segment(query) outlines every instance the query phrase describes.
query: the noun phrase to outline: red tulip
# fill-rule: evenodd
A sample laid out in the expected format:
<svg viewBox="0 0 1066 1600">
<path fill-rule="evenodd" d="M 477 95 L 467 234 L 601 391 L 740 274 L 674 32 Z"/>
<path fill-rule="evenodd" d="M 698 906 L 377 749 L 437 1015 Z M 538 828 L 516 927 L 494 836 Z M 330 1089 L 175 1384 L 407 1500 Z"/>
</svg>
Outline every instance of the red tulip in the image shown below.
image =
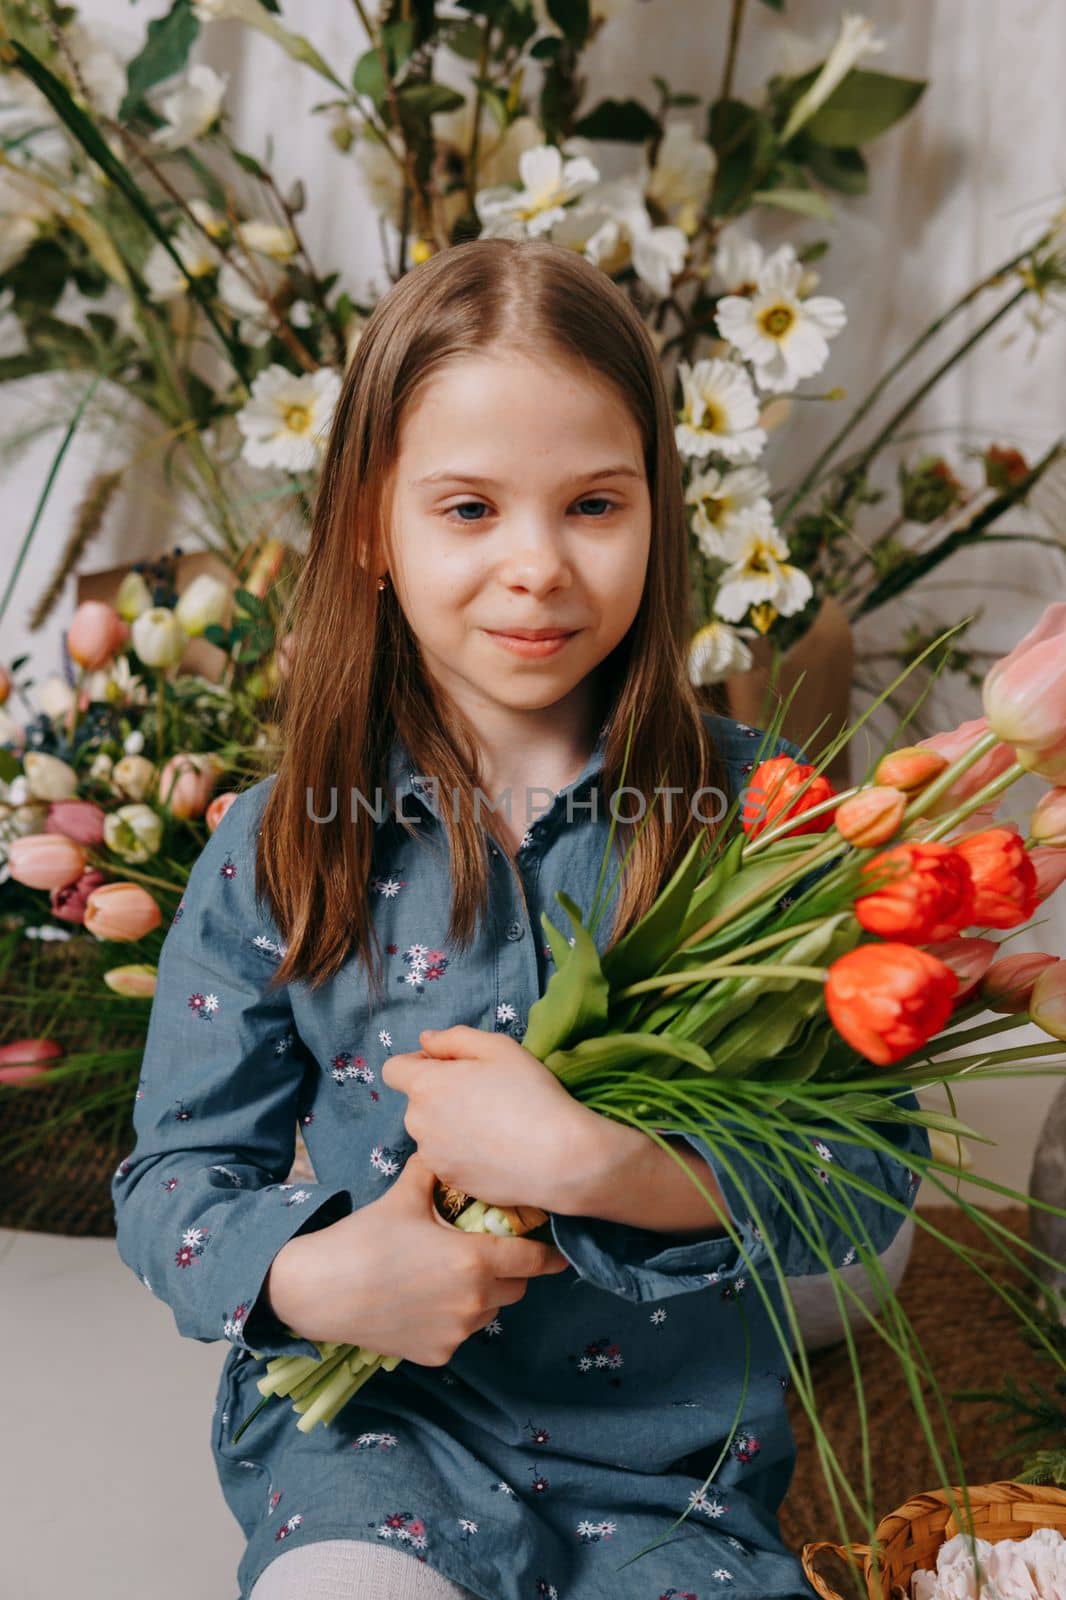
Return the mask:
<svg viewBox="0 0 1066 1600">
<path fill-rule="evenodd" d="M 1034 912 L 1038 903 L 1036 871 L 1019 834 L 1008 828 L 996 827 L 958 839 L 952 847 L 968 864 L 973 879 L 975 895 L 971 924 L 1007 929 L 1024 923 Z"/>
<path fill-rule="evenodd" d="M 770 826 L 793 817 L 800 817 L 807 811 L 831 798 L 835 791 L 823 774 L 815 778 L 801 797 L 796 794 L 814 771 L 814 767 L 784 755 L 761 762 L 751 775 L 742 806 L 741 821 L 744 832 L 751 839 Z M 833 826 L 834 812 L 831 808 L 804 823 L 799 822 L 784 831 L 787 836 L 824 832 Z"/>
<path fill-rule="evenodd" d="M 52 891 L 50 898 L 52 914 L 61 920 L 80 925 L 84 923 L 86 907 L 90 894 L 105 882 L 105 874 L 98 869 L 89 869 L 71 884 Z"/>
<path fill-rule="evenodd" d="M 1035 981 L 1047 967 L 1058 964 L 1058 957 L 1035 951 L 1002 957 L 991 966 L 982 981 L 980 989 L 981 997 L 990 1010 L 1009 1014 L 1027 1012 Z"/>
<path fill-rule="evenodd" d="M 161 918 L 160 908 L 148 892 L 136 884 L 123 881 L 105 883 L 91 892 L 86 903 L 84 922 L 87 929 L 100 939 L 131 941 L 139 939 L 159 925 Z"/>
<path fill-rule="evenodd" d="M 25 1038 L 0 1046 L 0 1084 L 18 1084 L 46 1078 L 49 1067 L 62 1057 L 63 1049 L 56 1041 L 45 1038 Z"/>
<path fill-rule="evenodd" d="M 50 890 L 62 888 L 76 880 L 86 869 L 87 863 L 84 848 L 75 841 L 61 834 L 42 833 L 23 836 L 12 841 L 7 852 L 10 876 L 17 882 L 34 889 Z"/>
<path fill-rule="evenodd" d="M 832 962 L 825 988 L 826 1008 L 834 1027 L 858 1053 L 878 1065 L 889 1065 L 921 1047 L 949 1021 L 959 981 L 950 967 L 926 951 L 906 944 L 886 943 L 862 945 Z"/>
<path fill-rule="evenodd" d="M 99 806 L 89 801 L 73 799 L 51 803 L 44 827 L 44 832 L 60 834 L 89 848 L 99 847 L 104 842 L 104 812 Z"/>
<path fill-rule="evenodd" d="M 920 946 L 951 937 L 972 922 L 973 892 L 969 868 L 951 845 L 935 841 L 906 841 L 872 858 L 863 869 L 862 878 L 880 884 L 855 899 L 855 916 L 867 931 Z"/>
</svg>

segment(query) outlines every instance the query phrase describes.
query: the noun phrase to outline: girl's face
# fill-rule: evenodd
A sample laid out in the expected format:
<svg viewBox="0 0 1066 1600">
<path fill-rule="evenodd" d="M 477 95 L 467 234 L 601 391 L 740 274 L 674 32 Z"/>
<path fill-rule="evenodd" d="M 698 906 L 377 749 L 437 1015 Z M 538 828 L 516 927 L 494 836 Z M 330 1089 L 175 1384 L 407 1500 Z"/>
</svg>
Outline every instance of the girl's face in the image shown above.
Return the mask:
<svg viewBox="0 0 1066 1600">
<path fill-rule="evenodd" d="M 651 533 L 651 506 L 639 430 L 623 402 L 605 380 L 557 359 L 536 359 L 499 348 L 454 360 L 424 387 L 403 420 L 393 481 L 391 581 L 430 672 L 476 725 L 478 712 L 543 710 L 570 696 L 622 640 L 637 614 L 646 575 Z M 503 635 L 561 629 L 570 637 L 539 655 L 509 648 Z"/>
</svg>

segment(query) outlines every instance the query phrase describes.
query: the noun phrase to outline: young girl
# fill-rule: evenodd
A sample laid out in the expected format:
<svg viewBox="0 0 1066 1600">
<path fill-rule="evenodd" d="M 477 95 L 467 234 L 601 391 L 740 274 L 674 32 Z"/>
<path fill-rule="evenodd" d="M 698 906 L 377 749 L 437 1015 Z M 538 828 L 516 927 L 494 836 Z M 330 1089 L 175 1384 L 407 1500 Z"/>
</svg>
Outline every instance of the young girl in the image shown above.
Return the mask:
<svg viewBox="0 0 1066 1600">
<path fill-rule="evenodd" d="M 653 1139 L 580 1106 L 519 1042 L 553 968 L 541 916 L 566 929 L 559 888 L 590 913 L 614 811 L 619 851 L 652 814 L 594 932 L 601 952 L 640 917 L 692 840 L 744 785 L 760 732 L 700 710 L 686 677 L 687 539 L 672 410 L 652 340 L 625 294 L 580 255 L 546 243 L 494 239 L 461 244 L 412 271 L 381 300 L 355 349 L 332 431 L 295 613 L 280 766 L 233 802 L 197 861 L 163 947 L 135 1115 L 137 1144 L 113 1178 L 119 1252 L 193 1339 L 230 1341 L 214 1414 L 213 1451 L 224 1494 L 248 1539 L 238 1575 L 242 1600 L 537 1600 L 703 1600 L 723 1590 L 762 1600 L 814 1594 L 776 1522 L 796 1456 L 785 1405 L 787 1361 L 720 1217 L 728 1214 L 756 1265 L 768 1254 L 740 1192 L 702 1139 L 671 1139 L 720 1203 L 717 1213 Z M 404 1360 L 369 1382 L 329 1425 L 302 1434 L 287 1400 L 265 1407 L 236 1446 L 268 1357 L 314 1351 L 316 1340 L 353 1342 Z M 889 1124 L 899 1161 L 818 1143 L 898 1203 L 857 1201 L 877 1249 L 887 1248 L 916 1189 L 906 1152 L 928 1146 L 923 1131 Z M 435 1176 L 487 1202 L 549 1210 L 553 1243 L 464 1235 L 435 1212 Z M 788 1273 L 824 1271 L 757 1170 L 732 1151 Z M 751 1358 L 740 1426 L 710 1488 L 701 1489 L 730 1431 L 744 1384 L 746 1320 Z M 288 1183 L 300 1124 L 318 1181 Z M 689 1505 L 692 1513 L 660 1547 L 624 1566 Z M 635 725 L 625 789 L 615 796 L 630 715 Z M 848 1264 L 847 1240 L 824 1227 L 834 1263 Z"/>
</svg>

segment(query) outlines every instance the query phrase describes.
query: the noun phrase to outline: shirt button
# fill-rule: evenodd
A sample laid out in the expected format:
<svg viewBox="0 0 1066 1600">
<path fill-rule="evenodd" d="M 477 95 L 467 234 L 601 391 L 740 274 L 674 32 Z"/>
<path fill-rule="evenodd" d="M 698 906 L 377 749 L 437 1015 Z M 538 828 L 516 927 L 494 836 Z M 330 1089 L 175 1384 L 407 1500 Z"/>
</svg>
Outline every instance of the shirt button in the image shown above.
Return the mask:
<svg viewBox="0 0 1066 1600">
<path fill-rule="evenodd" d="M 522 938 L 524 933 L 523 923 L 515 921 L 508 925 L 506 931 L 507 940 L 516 941 Z"/>
</svg>

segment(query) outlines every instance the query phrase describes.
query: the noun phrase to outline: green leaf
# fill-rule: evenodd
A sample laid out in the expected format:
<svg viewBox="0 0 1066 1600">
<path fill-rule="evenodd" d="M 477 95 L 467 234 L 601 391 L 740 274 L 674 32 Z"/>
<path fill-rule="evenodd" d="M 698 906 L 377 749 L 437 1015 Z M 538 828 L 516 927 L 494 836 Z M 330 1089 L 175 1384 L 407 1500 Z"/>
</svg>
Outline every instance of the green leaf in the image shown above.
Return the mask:
<svg viewBox="0 0 1066 1600">
<path fill-rule="evenodd" d="M 804 162 L 814 176 L 827 186 L 839 192 L 856 195 L 868 192 L 868 166 L 859 148 L 833 148 L 813 142 L 804 154 Z"/>
<path fill-rule="evenodd" d="M 357 93 L 366 94 L 377 107 L 385 100 L 387 92 L 387 81 L 380 54 L 377 49 L 372 47 L 363 53 L 358 59 L 353 70 L 352 81 L 353 88 Z"/>
<path fill-rule="evenodd" d="M 415 22 L 411 19 L 390 23 L 382 28 L 382 39 L 394 74 L 411 55 L 415 46 Z"/>
<path fill-rule="evenodd" d="M 698 834 L 682 862 L 645 916 L 619 940 L 603 957 L 602 967 L 613 989 L 619 989 L 655 972 L 679 942 L 681 925 L 700 874 L 705 868 L 706 838 Z"/>
<path fill-rule="evenodd" d="M 261 599 L 250 591 L 242 587 L 237 587 L 234 592 L 234 600 L 238 607 L 255 618 L 264 619 L 268 617 L 268 611 Z"/>
<path fill-rule="evenodd" d="M 553 60 L 557 57 L 560 51 L 564 46 L 564 42 L 558 36 L 551 34 L 538 39 L 531 47 L 529 53 L 533 59 Z"/>
<path fill-rule="evenodd" d="M 648 1057 L 666 1062 L 682 1062 L 704 1073 L 716 1071 L 715 1059 L 698 1045 L 673 1035 L 642 1033 L 613 1033 L 582 1040 L 570 1049 L 553 1051 L 544 1060 L 544 1064 L 564 1083 L 572 1083 L 600 1071 L 642 1067 L 649 1075 L 673 1077 L 675 1073 L 656 1073 L 654 1066 L 648 1063 Z"/>
<path fill-rule="evenodd" d="M 120 121 L 128 121 L 141 104 L 147 92 L 158 83 L 181 71 L 185 66 L 190 49 L 200 32 L 200 23 L 188 0 L 175 0 L 166 16 L 148 22 L 145 43 L 140 52 L 129 63 L 127 69 L 127 91 L 119 111 Z"/>
<path fill-rule="evenodd" d="M 434 83 L 409 85 L 398 89 L 397 95 L 401 108 L 419 120 L 426 120 L 434 114 L 457 110 L 466 103 L 466 96 L 444 84 Z"/>
<path fill-rule="evenodd" d="M 913 80 L 855 68 L 845 78 L 824 104 L 803 126 L 803 133 L 812 141 L 834 148 L 852 148 L 866 144 L 889 129 L 912 109 L 926 88 L 925 80 Z M 807 88 L 816 74 L 808 76 Z"/>
<path fill-rule="evenodd" d="M 229 651 L 231 644 L 231 636 L 228 630 L 216 623 L 211 623 L 204 629 L 203 636 L 207 641 L 223 649 Z"/>
<path fill-rule="evenodd" d="M 547 0 L 547 9 L 550 17 L 562 31 L 568 41 L 579 47 L 583 46 L 587 40 L 591 22 L 589 0 Z"/>
<path fill-rule="evenodd" d="M 484 34 L 484 28 L 472 19 L 461 23 L 445 35 L 442 41 L 446 48 L 463 59 L 477 61 L 480 56 Z"/>
<path fill-rule="evenodd" d="M 566 1047 L 574 1037 L 580 1038 L 603 1031 L 607 1021 L 609 988 L 601 967 L 598 949 L 582 920 L 579 908 L 563 890 L 556 890 L 556 898 L 570 917 L 574 933 L 574 946 L 558 941 L 566 954 L 549 981 L 545 992 L 531 1008 L 522 1044 L 542 1062 L 551 1050 Z M 541 921 L 554 952 L 558 936 L 546 914 L 542 913 Z"/>
<path fill-rule="evenodd" d="M 21 763 L 13 752 L 0 748 L 0 781 L 7 783 L 13 782 L 21 772 Z"/>
<path fill-rule="evenodd" d="M 763 3 L 776 12 L 783 13 L 785 9 L 785 0 L 763 0 Z"/>
<path fill-rule="evenodd" d="M 752 202 L 778 207 L 792 212 L 822 220 L 832 220 L 834 216 L 833 207 L 825 197 L 814 190 L 780 188 L 769 190 L 757 190 L 751 195 Z"/>
<path fill-rule="evenodd" d="M 765 179 L 771 168 L 776 146 L 773 125 L 764 113 L 738 100 L 718 101 L 709 111 L 708 141 L 716 151 L 718 163 L 712 196 L 712 211 L 718 216 L 742 210 L 754 189 Z"/>
<path fill-rule="evenodd" d="M 607 99 L 601 102 L 575 124 L 574 133 L 590 139 L 637 143 L 656 136 L 661 132 L 661 123 L 639 102 L 631 98 L 624 100 Z"/>
</svg>

